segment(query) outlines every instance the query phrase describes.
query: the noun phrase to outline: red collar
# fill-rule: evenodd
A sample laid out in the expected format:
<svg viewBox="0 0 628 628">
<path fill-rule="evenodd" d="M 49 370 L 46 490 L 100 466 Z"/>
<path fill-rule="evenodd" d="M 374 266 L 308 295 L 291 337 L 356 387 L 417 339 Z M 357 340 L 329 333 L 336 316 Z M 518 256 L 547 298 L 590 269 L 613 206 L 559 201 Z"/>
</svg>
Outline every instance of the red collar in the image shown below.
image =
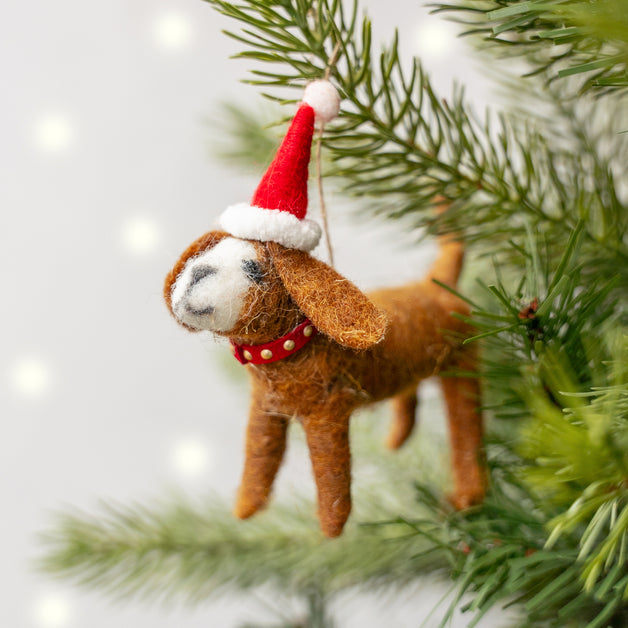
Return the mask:
<svg viewBox="0 0 628 628">
<path fill-rule="evenodd" d="M 309 319 L 306 319 L 289 333 L 276 340 L 267 343 L 256 345 L 239 345 L 232 341 L 231 342 L 235 358 L 242 364 L 263 364 L 278 361 L 295 353 L 305 346 L 317 333 L 317 329 L 313 325 Z"/>
</svg>

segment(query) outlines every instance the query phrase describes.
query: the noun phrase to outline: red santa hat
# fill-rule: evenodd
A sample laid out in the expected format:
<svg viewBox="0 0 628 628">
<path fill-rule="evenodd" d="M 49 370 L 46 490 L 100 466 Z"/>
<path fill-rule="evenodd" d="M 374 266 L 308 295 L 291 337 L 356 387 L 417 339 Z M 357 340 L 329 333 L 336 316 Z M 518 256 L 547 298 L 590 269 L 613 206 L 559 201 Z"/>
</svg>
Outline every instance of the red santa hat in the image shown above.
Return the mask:
<svg viewBox="0 0 628 628">
<path fill-rule="evenodd" d="M 312 140 L 315 124 L 325 124 L 337 116 L 340 106 L 340 97 L 331 83 L 325 80 L 311 82 L 306 88 L 303 99 L 283 141 L 274 159 L 262 179 L 250 204 L 242 203 L 228 207 L 219 218 L 219 227 L 234 236 L 245 239 L 277 242 L 289 248 L 311 251 L 318 244 L 321 234 L 320 225 L 306 217 L 308 201 L 307 182 Z"/>
</svg>

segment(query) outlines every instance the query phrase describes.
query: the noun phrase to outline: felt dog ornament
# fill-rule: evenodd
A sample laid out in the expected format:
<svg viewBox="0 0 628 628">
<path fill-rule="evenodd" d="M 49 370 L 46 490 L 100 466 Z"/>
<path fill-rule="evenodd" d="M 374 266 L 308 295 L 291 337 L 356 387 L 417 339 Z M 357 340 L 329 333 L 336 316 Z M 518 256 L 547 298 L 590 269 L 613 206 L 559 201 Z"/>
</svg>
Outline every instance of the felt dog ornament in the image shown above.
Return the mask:
<svg viewBox="0 0 628 628">
<path fill-rule="evenodd" d="M 219 229 L 205 234 L 188 247 L 166 278 L 164 293 L 167 305 L 178 322 L 192 331 L 207 330 L 229 339 L 235 356 L 248 370 L 253 384 L 243 475 L 234 512 L 238 518 L 248 518 L 266 504 L 285 449 L 288 424 L 293 418 L 301 422 L 305 432 L 318 493 L 318 514 L 323 533 L 331 538 L 340 534 L 351 510 L 349 420 L 355 408 L 391 398 L 394 416 L 388 439 L 390 448 L 400 448 L 414 427 L 418 384 L 422 379 L 458 368 L 468 372 L 475 368 L 473 345 L 462 346 L 462 339 L 470 333 L 467 325 L 451 313 L 466 314 L 465 304 L 431 279 L 454 286 L 460 271 L 463 253 L 461 243 L 441 238 L 439 254 L 427 278 L 411 285 L 377 291 L 367 295 L 330 267 L 309 254 L 322 235 L 318 224 L 306 217 L 308 167 L 315 123 L 325 124 L 338 113 L 340 101 L 335 88 L 325 80 L 309 84 L 289 130 L 249 204 L 231 205 L 219 217 Z M 450 501 L 459 509 L 481 501 L 486 490 L 481 458 L 482 420 L 477 408 L 479 394 L 477 377 L 440 377 L 448 411 L 455 487 Z"/>
</svg>

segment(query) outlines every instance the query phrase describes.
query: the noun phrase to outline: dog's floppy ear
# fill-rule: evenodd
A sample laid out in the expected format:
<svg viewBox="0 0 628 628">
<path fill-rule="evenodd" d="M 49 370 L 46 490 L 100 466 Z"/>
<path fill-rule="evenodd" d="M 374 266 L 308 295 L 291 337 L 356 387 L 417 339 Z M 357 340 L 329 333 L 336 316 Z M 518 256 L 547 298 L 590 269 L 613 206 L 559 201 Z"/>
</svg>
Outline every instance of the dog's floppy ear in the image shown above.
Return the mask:
<svg viewBox="0 0 628 628">
<path fill-rule="evenodd" d="M 219 231 L 212 231 L 205 234 L 192 243 L 182 254 L 172 269 L 167 275 L 165 279 L 163 292 L 165 301 L 170 313 L 174 315 L 172 309 L 171 297 L 174 284 L 181 273 L 189 259 L 215 246 L 216 244 L 229 235 L 229 234 Z M 189 330 L 194 331 L 198 331 L 182 323 L 181 324 Z"/>
<path fill-rule="evenodd" d="M 270 241 L 267 246 L 277 272 L 283 282 L 286 289 L 302 311 L 312 322 L 318 330 L 343 346 L 359 350 L 366 349 L 382 340 L 386 329 L 387 318 L 357 287 L 326 264 L 314 258 L 307 253 L 297 249 L 289 249 Z"/>
</svg>

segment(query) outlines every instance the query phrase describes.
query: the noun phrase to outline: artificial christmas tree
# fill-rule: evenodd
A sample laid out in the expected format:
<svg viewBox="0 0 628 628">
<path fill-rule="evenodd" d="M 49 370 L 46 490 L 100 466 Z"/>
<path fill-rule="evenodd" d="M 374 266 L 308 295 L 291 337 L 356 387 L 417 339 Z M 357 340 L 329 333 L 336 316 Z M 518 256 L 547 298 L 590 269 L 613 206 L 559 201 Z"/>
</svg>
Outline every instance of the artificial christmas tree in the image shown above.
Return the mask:
<svg viewBox="0 0 628 628">
<path fill-rule="evenodd" d="M 226 2 L 210 0 L 211 5 L 245 25 L 232 35 L 245 46 L 242 55 L 269 67 L 255 70 L 254 82 L 272 88 L 299 87 L 328 73 L 347 105 L 324 141 L 333 177 L 380 215 L 455 233 L 476 256 L 490 260 L 492 280 L 486 270 L 458 297 L 467 301 L 471 311 L 466 319 L 478 332 L 465 343 L 482 343 L 483 407 L 490 416 L 487 453 L 491 479 L 486 503 L 468 512 L 455 512 L 422 477 L 418 460 L 394 473 L 416 482 L 416 499 L 408 502 L 401 481 L 389 482 L 385 491 L 400 493 L 398 514 L 364 513 L 360 520 L 374 525 L 350 527 L 340 539 L 321 544 L 315 526 L 287 510 L 238 528 L 218 505 L 202 511 L 180 503 L 164 509 L 121 509 L 102 520 L 67 514 L 50 533 L 46 567 L 90 585 L 123 592 L 168 593 L 199 599 L 224 586 L 245 590 L 263 583 L 309 597 L 313 615 L 325 622 L 320 600 L 346 587 L 403 584 L 432 570 L 447 571 L 460 591 L 451 608 L 467 592 L 471 623 L 496 604 L 519 603 L 528 625 L 621 626 L 628 622 L 628 488 L 628 351 L 625 311 L 628 282 L 628 244 L 626 240 L 627 121 L 622 107 L 627 83 L 628 20 L 625 0 L 598 2 L 473 2 L 439 7 L 456 16 L 500 55 L 525 55 L 535 76 L 517 81 L 523 116 L 503 113 L 497 122 L 478 123 L 460 91 L 451 102 L 438 97 L 417 59 L 405 70 L 395 42 L 378 55 L 372 50 L 369 18 L 360 18 L 358 8 L 331 1 Z M 451 209 L 434 220 L 434 205 L 445 198 Z M 526 91 L 536 100 L 526 110 Z"/>
</svg>

